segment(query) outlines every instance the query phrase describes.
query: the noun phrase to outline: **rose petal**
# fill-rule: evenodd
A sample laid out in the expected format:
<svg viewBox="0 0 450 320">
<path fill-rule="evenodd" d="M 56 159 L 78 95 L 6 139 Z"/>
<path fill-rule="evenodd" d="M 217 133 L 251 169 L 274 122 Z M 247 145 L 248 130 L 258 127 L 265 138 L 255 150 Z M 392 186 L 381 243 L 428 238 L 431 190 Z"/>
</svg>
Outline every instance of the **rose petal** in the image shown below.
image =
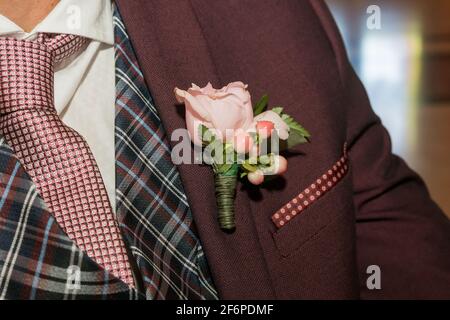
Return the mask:
<svg viewBox="0 0 450 320">
<path fill-rule="evenodd" d="M 239 131 L 239 132 L 235 134 L 234 138 L 233 145 L 237 153 L 241 154 L 245 154 L 249 152 L 253 146 L 253 141 L 252 137 L 242 130 Z"/>
<path fill-rule="evenodd" d="M 204 102 L 199 99 L 198 99 L 192 95 L 187 91 L 176 88 L 175 89 L 175 94 L 176 98 L 179 103 L 185 103 L 185 107 L 196 113 L 202 118 L 206 121 L 210 121 L 211 118 L 206 105 Z"/>
</svg>

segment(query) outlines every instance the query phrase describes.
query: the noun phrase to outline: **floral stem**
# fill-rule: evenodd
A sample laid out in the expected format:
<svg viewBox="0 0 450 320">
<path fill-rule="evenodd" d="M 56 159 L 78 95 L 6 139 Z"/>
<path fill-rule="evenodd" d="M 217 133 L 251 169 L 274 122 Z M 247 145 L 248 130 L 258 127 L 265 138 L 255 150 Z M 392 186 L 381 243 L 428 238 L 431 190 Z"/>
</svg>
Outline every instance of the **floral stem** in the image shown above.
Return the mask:
<svg viewBox="0 0 450 320">
<path fill-rule="evenodd" d="M 225 173 L 215 173 L 215 186 L 216 198 L 218 209 L 218 219 L 221 229 L 229 231 L 235 229 L 235 218 L 234 203 L 236 191 L 238 170 L 239 169 L 238 165 L 234 165 Z"/>
</svg>

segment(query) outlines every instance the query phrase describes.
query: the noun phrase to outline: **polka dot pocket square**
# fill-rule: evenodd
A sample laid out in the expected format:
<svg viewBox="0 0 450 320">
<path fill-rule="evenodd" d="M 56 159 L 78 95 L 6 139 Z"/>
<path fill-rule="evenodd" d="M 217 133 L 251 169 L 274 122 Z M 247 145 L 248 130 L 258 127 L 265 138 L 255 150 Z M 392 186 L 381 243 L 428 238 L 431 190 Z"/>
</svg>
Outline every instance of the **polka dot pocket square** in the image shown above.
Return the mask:
<svg viewBox="0 0 450 320">
<path fill-rule="evenodd" d="M 349 169 L 348 156 L 344 147 L 344 153 L 340 159 L 325 172 L 294 198 L 277 211 L 272 217 L 273 222 L 277 228 L 281 228 L 287 224 L 297 216 L 301 214 L 312 205 L 336 186 L 346 175 Z"/>
</svg>

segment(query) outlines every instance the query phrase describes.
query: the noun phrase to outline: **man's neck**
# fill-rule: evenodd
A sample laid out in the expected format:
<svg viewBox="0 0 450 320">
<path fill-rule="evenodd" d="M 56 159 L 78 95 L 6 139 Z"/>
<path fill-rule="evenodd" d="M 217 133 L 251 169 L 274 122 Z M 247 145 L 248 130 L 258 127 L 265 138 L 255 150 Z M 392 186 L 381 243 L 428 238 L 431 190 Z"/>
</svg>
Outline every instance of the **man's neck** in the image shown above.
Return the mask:
<svg viewBox="0 0 450 320">
<path fill-rule="evenodd" d="M 2 14 L 22 28 L 24 31 L 29 32 L 49 14 L 57 4 L 58 4 L 59 0 L 0 0 L 0 14 Z"/>
</svg>

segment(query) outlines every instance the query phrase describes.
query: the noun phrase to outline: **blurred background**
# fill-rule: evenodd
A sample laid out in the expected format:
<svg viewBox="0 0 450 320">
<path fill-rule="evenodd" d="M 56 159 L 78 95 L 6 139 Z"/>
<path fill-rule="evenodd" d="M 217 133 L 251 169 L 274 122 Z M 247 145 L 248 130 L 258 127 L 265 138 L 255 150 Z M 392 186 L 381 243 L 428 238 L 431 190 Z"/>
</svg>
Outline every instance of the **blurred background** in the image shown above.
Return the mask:
<svg viewBox="0 0 450 320">
<path fill-rule="evenodd" d="M 394 152 L 402 157 L 424 178 L 434 199 L 450 218 L 450 0 L 370 0 L 326 0 L 335 18 L 343 36 L 349 56 L 356 71 L 367 89 L 373 107 L 391 134 Z"/>
</svg>

